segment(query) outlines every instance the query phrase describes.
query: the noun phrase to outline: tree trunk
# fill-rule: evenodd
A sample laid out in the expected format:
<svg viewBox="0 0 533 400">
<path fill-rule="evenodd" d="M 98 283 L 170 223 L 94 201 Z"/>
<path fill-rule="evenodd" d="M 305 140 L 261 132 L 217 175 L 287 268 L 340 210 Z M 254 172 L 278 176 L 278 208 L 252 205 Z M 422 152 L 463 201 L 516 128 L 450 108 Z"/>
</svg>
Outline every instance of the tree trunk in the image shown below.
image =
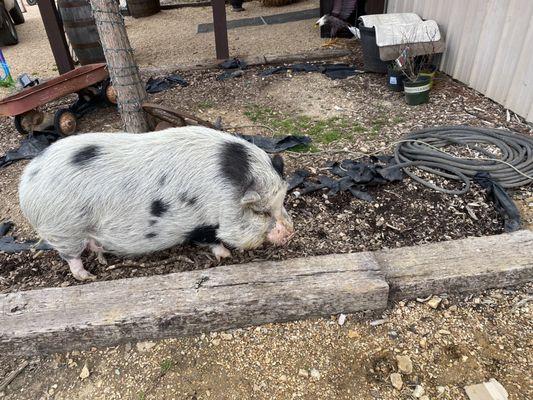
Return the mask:
<svg viewBox="0 0 533 400">
<path fill-rule="evenodd" d="M 134 133 L 146 132 L 150 130 L 149 122 L 141 106 L 148 96 L 141 80 L 138 68 L 135 62 L 133 52 L 126 31 L 124 21 L 119 9 L 119 2 L 115 0 L 90 0 L 91 5 L 113 86 L 116 91 L 119 111 L 126 131 Z"/>
</svg>

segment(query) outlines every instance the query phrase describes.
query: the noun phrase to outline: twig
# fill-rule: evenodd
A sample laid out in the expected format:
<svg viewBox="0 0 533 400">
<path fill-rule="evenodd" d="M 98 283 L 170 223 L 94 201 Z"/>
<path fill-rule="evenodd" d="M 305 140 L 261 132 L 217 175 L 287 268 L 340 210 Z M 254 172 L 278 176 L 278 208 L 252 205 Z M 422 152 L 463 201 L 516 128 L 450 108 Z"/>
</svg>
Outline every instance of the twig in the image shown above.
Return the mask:
<svg viewBox="0 0 533 400">
<path fill-rule="evenodd" d="M 13 371 L 9 374 L 7 376 L 0 384 L 0 391 L 1 391 L 9 385 L 29 364 L 28 360 L 27 362 L 25 359 L 19 366 L 16 370 Z"/>
</svg>

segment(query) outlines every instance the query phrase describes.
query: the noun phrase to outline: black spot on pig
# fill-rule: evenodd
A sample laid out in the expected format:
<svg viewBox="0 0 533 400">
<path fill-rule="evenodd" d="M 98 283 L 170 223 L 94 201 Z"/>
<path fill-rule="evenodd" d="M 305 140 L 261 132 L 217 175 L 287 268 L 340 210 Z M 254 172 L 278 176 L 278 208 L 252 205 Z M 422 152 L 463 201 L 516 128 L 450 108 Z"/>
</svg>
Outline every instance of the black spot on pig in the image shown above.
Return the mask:
<svg viewBox="0 0 533 400">
<path fill-rule="evenodd" d="M 245 145 L 237 142 L 226 142 L 223 146 L 220 156 L 220 166 L 223 177 L 239 188 L 240 188 L 244 191 L 251 185 L 252 181 L 250 170 L 250 162 L 248 150 Z"/>
<path fill-rule="evenodd" d="M 145 237 L 145 238 L 150 239 L 151 239 L 157 236 L 157 233 L 153 232 L 150 232 L 146 234 Z"/>
<path fill-rule="evenodd" d="M 102 155 L 102 150 L 99 146 L 95 145 L 90 145 L 82 148 L 75 152 L 73 156 L 71 161 L 73 165 L 81 167 L 86 166 L 97 158 Z"/>
<path fill-rule="evenodd" d="M 162 200 L 156 200 L 151 203 L 150 214 L 156 217 L 160 217 L 167 212 L 169 208 L 169 204 L 165 202 Z"/>
<path fill-rule="evenodd" d="M 273 167 L 279 175 L 279 176 L 283 178 L 284 176 L 284 162 L 282 157 L 276 154 L 271 160 L 272 165 Z"/>
<path fill-rule="evenodd" d="M 164 186 L 166 182 L 167 176 L 168 175 L 164 174 L 159 178 L 159 184 L 160 186 Z"/>
<path fill-rule="evenodd" d="M 197 202 L 198 201 L 197 197 L 193 196 L 190 197 L 183 193 L 181 194 L 180 195 L 180 201 L 190 206 L 194 206 Z"/>
<path fill-rule="evenodd" d="M 152 226 L 156 224 L 157 220 L 152 219 L 150 220 L 149 221 L 149 226 Z"/>
<path fill-rule="evenodd" d="M 204 244 L 217 244 L 221 241 L 217 238 L 217 231 L 220 225 L 203 225 L 195 228 L 187 234 L 186 238 L 186 242 Z"/>
</svg>

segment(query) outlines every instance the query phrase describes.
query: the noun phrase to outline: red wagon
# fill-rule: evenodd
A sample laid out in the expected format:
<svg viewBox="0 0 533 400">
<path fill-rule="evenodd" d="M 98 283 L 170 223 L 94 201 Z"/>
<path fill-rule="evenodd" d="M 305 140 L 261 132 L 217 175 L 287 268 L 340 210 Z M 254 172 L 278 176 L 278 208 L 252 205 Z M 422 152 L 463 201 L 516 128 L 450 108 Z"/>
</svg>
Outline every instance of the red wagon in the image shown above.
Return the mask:
<svg viewBox="0 0 533 400">
<path fill-rule="evenodd" d="M 48 131 L 52 130 L 62 135 L 70 135 L 76 131 L 77 119 L 100 103 L 116 104 L 116 94 L 109 82 L 109 75 L 105 63 L 100 63 L 82 66 L 43 83 L 23 90 L 0 101 L 0 115 L 14 117 L 15 128 L 24 135 L 35 131 Z M 39 108 L 50 102 L 74 93 L 78 93 L 78 100 L 68 108 L 62 108 L 52 113 L 39 110 Z"/>
</svg>

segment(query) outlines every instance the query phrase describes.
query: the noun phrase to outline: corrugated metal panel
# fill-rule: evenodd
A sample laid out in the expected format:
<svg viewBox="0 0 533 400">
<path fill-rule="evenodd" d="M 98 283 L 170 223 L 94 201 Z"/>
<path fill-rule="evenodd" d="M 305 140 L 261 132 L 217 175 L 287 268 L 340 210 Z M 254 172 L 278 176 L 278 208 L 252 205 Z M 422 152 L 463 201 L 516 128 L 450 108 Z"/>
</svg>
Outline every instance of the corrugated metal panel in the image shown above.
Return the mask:
<svg viewBox="0 0 533 400">
<path fill-rule="evenodd" d="M 441 59 L 440 69 L 503 105 L 533 123 L 533 0 L 388 0 L 388 12 L 415 12 L 424 18 L 436 20 L 446 39 L 446 50 Z"/>
</svg>

